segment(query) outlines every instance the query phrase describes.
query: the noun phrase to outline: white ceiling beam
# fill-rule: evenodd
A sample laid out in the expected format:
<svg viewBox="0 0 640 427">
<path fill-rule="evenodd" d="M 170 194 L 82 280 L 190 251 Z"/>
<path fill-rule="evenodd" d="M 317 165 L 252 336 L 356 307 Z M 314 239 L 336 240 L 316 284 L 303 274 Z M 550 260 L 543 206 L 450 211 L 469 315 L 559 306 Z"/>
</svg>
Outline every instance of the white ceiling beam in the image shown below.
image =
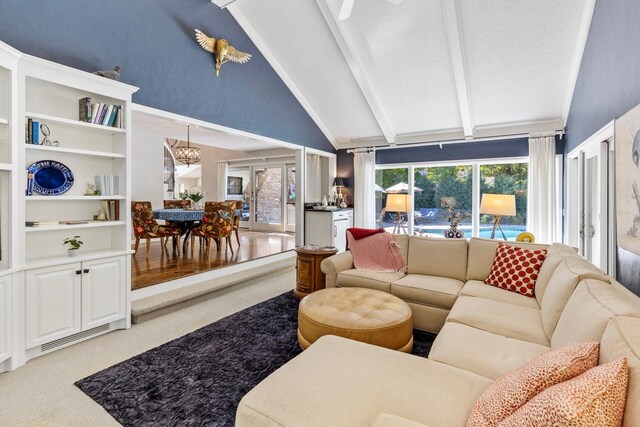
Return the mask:
<svg viewBox="0 0 640 427">
<path fill-rule="evenodd" d="M 565 126 L 567 122 L 575 89 L 584 52 L 596 4 L 596 0 L 587 0 L 585 4 L 576 46 L 571 66 L 567 89 L 562 110 L 562 119 Z"/>
<path fill-rule="evenodd" d="M 343 22 L 337 20 L 339 12 L 337 4 L 331 0 L 315 0 L 352 73 L 365 98 L 370 109 L 388 144 L 395 144 L 396 134 L 393 129 L 391 123 L 366 69 L 348 30 Z"/>
<path fill-rule="evenodd" d="M 442 0 L 443 11 L 449 46 L 451 61 L 457 93 L 458 101 L 465 137 L 473 137 L 474 125 L 471 111 L 467 77 L 462 39 L 462 28 L 460 23 L 457 0 Z"/>
<path fill-rule="evenodd" d="M 277 59 L 275 55 L 269 48 L 267 44 L 262 38 L 244 15 L 236 4 L 230 4 L 227 8 L 230 13 L 249 37 L 267 61 L 289 89 L 298 101 L 334 147 L 339 149 L 339 141 L 331 131 L 327 125 L 316 111 L 300 89 L 286 71 Z"/>
<path fill-rule="evenodd" d="M 462 140 L 466 138 L 473 139 L 491 140 L 492 138 L 501 139 L 512 137 L 517 138 L 523 137 L 533 133 L 549 133 L 562 132 L 564 128 L 563 123 L 561 118 L 527 121 L 500 123 L 475 127 L 473 137 L 469 138 L 461 128 L 455 129 L 445 129 L 422 132 L 398 134 L 396 138 L 397 147 L 408 144 L 439 142 L 443 142 L 455 140 Z M 370 137 L 368 138 L 361 138 L 352 140 L 348 143 L 340 143 L 340 149 L 372 147 L 377 147 L 387 145 L 386 140 L 382 137 Z"/>
</svg>

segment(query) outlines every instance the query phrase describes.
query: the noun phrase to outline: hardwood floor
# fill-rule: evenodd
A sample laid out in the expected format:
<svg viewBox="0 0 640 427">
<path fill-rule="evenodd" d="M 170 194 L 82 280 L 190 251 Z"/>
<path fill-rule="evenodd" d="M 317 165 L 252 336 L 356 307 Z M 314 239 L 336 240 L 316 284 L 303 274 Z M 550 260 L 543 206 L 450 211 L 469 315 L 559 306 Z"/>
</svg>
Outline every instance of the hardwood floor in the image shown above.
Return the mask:
<svg viewBox="0 0 640 427">
<path fill-rule="evenodd" d="M 295 237 L 291 234 L 272 232 L 253 232 L 240 229 L 240 245 L 239 249 L 234 235 L 232 239 L 233 255 L 230 250 L 226 250 L 226 242 L 221 242 L 220 251 L 216 251 L 215 244 L 211 249 L 210 255 L 207 260 L 205 248 L 201 248 L 196 238 L 193 259 L 190 249 L 184 254 L 181 247 L 179 253 L 174 252 L 170 241 L 166 249 L 162 250 L 158 239 L 152 242 L 149 257 L 145 256 L 146 242 L 142 241 L 137 254 L 132 256 L 132 290 L 138 289 L 187 276 L 244 262 L 295 249 Z"/>
</svg>

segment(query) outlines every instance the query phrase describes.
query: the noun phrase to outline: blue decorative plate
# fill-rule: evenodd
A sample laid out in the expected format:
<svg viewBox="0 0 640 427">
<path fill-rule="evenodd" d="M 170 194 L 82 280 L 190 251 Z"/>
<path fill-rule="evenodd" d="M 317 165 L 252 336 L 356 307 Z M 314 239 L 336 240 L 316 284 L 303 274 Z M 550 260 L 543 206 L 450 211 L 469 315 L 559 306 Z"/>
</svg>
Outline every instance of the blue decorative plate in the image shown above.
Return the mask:
<svg viewBox="0 0 640 427">
<path fill-rule="evenodd" d="M 74 185 L 74 177 L 72 171 L 65 165 L 59 162 L 51 160 L 41 160 L 30 165 L 27 170 L 34 175 L 33 191 L 43 195 L 59 195 L 68 191 Z"/>
</svg>

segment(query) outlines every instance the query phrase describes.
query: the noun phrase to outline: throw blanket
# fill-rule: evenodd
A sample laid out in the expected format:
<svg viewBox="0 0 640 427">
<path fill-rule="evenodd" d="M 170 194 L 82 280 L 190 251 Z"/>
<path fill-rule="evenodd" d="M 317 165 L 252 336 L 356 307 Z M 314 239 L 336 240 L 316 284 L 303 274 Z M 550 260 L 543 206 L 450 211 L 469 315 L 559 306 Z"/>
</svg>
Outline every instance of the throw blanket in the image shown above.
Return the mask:
<svg viewBox="0 0 640 427">
<path fill-rule="evenodd" d="M 349 229 L 347 232 L 347 239 L 348 245 L 351 251 L 355 268 L 359 270 L 382 272 L 404 272 L 405 265 L 399 250 L 397 242 L 392 234 L 375 230 L 369 236 L 356 239 Z"/>
</svg>

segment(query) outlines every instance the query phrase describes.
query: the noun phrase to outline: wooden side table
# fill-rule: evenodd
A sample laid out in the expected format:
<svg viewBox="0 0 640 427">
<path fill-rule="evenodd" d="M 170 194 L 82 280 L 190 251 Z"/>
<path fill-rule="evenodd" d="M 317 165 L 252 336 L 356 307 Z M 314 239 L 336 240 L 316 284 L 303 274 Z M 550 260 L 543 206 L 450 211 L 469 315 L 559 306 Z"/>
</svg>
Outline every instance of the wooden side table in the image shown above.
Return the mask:
<svg viewBox="0 0 640 427">
<path fill-rule="evenodd" d="M 297 254 L 296 269 L 296 287 L 294 291 L 295 296 L 300 299 L 313 292 L 325 288 L 325 275 L 321 269 L 321 263 L 324 259 L 336 254 L 338 251 L 334 248 L 311 246 L 308 245 L 294 248 Z"/>
</svg>

